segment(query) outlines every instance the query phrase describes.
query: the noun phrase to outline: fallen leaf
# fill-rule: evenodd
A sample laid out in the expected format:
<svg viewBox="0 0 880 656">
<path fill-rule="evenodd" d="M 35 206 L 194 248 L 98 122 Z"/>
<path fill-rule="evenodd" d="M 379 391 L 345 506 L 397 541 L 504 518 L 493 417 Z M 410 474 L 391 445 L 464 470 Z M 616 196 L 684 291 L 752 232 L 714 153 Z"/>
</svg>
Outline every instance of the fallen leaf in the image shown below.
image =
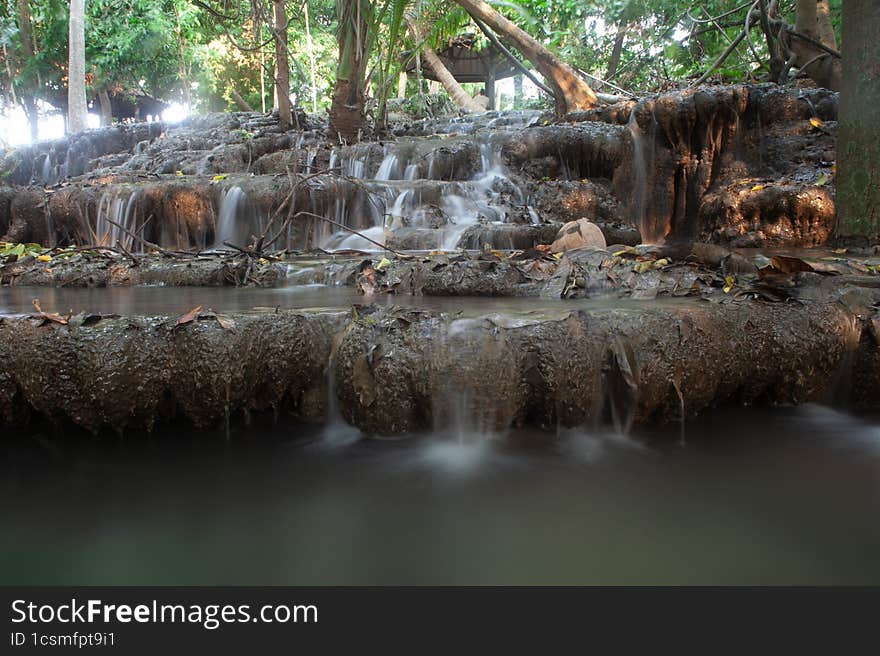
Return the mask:
<svg viewBox="0 0 880 656">
<path fill-rule="evenodd" d="M 213 176 L 212 180 L 215 181 L 220 181 L 224 180 L 228 177 L 227 174 L 220 174 Z"/>
<path fill-rule="evenodd" d="M 846 248 L 841 248 L 837 249 L 834 249 L 832 252 L 836 254 L 844 254 L 848 251 L 847 250 Z"/>
<path fill-rule="evenodd" d="M 387 258 L 383 257 L 382 259 L 375 268 L 377 270 L 381 270 L 388 266 L 389 266 L 393 263 Z"/>
<path fill-rule="evenodd" d="M 232 318 L 225 315 L 215 314 L 214 318 L 215 318 L 222 328 L 226 330 L 233 330 L 235 327 L 235 322 Z"/>
<path fill-rule="evenodd" d="M 810 123 L 814 128 L 821 129 L 824 127 L 824 122 L 820 119 L 816 117 L 812 117 L 811 119 L 810 117 Z"/>
<path fill-rule="evenodd" d="M 49 255 L 41 255 L 36 258 L 38 261 L 45 262 L 50 262 L 53 258 Z"/>
<path fill-rule="evenodd" d="M 816 182 L 816 186 L 824 186 L 830 181 L 830 177 L 826 173 L 822 172 L 818 177 Z"/>
<path fill-rule="evenodd" d="M 765 187 L 765 185 L 759 184 L 755 185 L 751 188 L 752 193 L 753 192 L 762 191 Z"/>
<path fill-rule="evenodd" d="M 805 272 L 815 270 L 808 263 L 798 258 L 776 255 L 771 258 L 771 264 L 774 269 L 782 273 L 788 274 L 800 272 Z"/>
<path fill-rule="evenodd" d="M 32 304 L 38 313 L 38 317 L 43 319 L 43 325 L 47 322 L 54 322 L 63 325 L 68 325 L 72 312 L 65 317 L 64 317 L 57 313 L 47 313 L 42 310 L 40 300 L 37 298 L 32 299 Z"/>
<path fill-rule="evenodd" d="M 670 261 L 666 258 L 662 258 L 657 260 L 653 263 L 653 268 L 655 269 L 659 269 L 665 266 L 669 265 Z"/>
<path fill-rule="evenodd" d="M 727 276 L 725 279 L 725 285 L 723 289 L 725 294 L 729 293 L 733 288 L 735 284 L 735 278 L 732 276 Z"/>
<path fill-rule="evenodd" d="M 178 317 L 175 322 L 173 326 L 177 326 L 190 323 L 197 318 L 199 314 L 203 309 L 201 305 L 192 309 L 188 312 Z"/>
</svg>

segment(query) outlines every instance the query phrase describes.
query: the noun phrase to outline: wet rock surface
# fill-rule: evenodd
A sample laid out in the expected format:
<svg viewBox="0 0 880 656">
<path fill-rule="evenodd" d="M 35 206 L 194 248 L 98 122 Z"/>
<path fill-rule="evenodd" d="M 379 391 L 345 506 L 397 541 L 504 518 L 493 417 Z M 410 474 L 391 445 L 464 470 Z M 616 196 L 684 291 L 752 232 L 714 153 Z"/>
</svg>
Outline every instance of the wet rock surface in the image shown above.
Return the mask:
<svg viewBox="0 0 880 656">
<path fill-rule="evenodd" d="M 283 133 L 272 116 L 250 113 L 196 117 L 176 126 L 157 124 L 124 126 L 6 153 L 0 163 L 0 284 L 38 287 L 346 285 L 363 294 L 363 305 L 329 311 L 220 314 L 199 306 L 178 317 L 63 315 L 42 311 L 0 319 L 0 423 L 21 424 L 39 416 L 96 430 L 142 428 L 179 416 L 200 428 L 256 411 L 287 409 L 308 420 L 325 418 L 330 398 L 346 419 L 367 433 L 394 435 L 430 428 L 461 412 L 487 431 L 519 425 L 570 426 L 603 418 L 621 424 L 669 421 L 723 402 L 786 404 L 820 399 L 834 388 L 852 384 L 851 402 L 862 407 L 880 406 L 880 287 L 876 252 L 826 249 L 833 225 L 837 95 L 824 91 L 763 86 L 694 88 L 578 113 L 556 122 L 537 112 L 499 112 L 399 126 L 388 140 L 340 146 L 326 141 L 320 121 L 298 115 L 296 129 Z M 393 307 L 396 298 L 427 297 L 529 297 L 553 303 L 529 310 L 467 317 L 451 312 Z M 607 304 L 570 309 L 565 302 L 602 300 Z M 615 306 L 616 298 L 645 304 Z"/>
<path fill-rule="evenodd" d="M 138 124 L 97 131 L 6 153 L 0 168 L 0 239 L 56 245 L 100 243 L 111 231 L 111 220 L 165 248 L 204 248 L 234 235 L 240 248 L 260 238 L 276 213 L 274 246 L 290 250 L 351 248 L 356 239 L 338 225 L 361 231 L 391 229 L 391 243 L 449 249 L 475 246 L 472 228 L 501 222 L 513 225 L 548 225 L 583 219 L 619 227 L 633 236 L 608 243 L 660 242 L 667 236 L 739 247 L 817 246 L 828 242 L 833 224 L 837 95 L 823 90 L 758 85 L 688 89 L 571 115 L 556 123 L 537 112 L 494 112 L 451 119 L 421 121 L 395 130 L 394 138 L 340 147 L 325 140 L 321 121 L 301 115 L 296 129 L 283 133 L 272 115 L 241 113 L 194 117 L 178 125 Z"/>
<path fill-rule="evenodd" d="M 32 318 L 0 318 L 0 419 L 5 423 L 22 424 L 35 413 L 91 429 L 151 428 L 157 420 L 183 417 L 199 428 L 213 425 L 231 414 L 262 410 L 290 411 L 306 420 L 314 420 L 323 416 L 323 373 L 329 358 L 332 336 L 338 328 L 340 315 L 290 312 L 219 315 L 207 311 L 192 317 L 131 317 L 79 315 L 62 324 L 38 315 Z"/>
<path fill-rule="evenodd" d="M 79 287 L 109 287 L 142 285 L 183 286 L 250 286 L 272 287 L 284 283 L 287 271 L 283 265 L 243 254 L 233 255 L 225 254 L 201 255 L 162 253 L 135 256 L 124 251 L 97 248 L 80 250 L 68 249 L 47 249 L 44 255 L 27 254 L 21 257 L 0 258 L 0 285 Z"/>
<path fill-rule="evenodd" d="M 622 424 L 666 422 L 720 403 L 794 404 L 825 399 L 840 387 L 854 390 L 849 401 L 860 407 L 878 407 L 880 286 L 841 285 L 821 298 L 768 302 L 754 296 L 725 294 L 725 303 L 691 299 L 662 304 L 566 310 L 565 303 L 532 311 L 462 317 L 458 314 L 365 304 L 348 311 L 265 311 L 222 315 L 199 307 L 177 318 L 80 314 L 66 317 L 38 312 L 25 316 L 0 318 L 0 422 L 17 426 L 42 416 L 96 430 L 152 427 L 154 423 L 179 417 L 201 428 L 244 416 L 251 411 L 288 410 L 309 421 L 324 419 L 330 392 L 344 418 L 368 434 L 399 435 L 441 424 L 460 412 L 482 430 L 495 431 L 518 425 L 571 426 L 602 419 Z"/>
</svg>

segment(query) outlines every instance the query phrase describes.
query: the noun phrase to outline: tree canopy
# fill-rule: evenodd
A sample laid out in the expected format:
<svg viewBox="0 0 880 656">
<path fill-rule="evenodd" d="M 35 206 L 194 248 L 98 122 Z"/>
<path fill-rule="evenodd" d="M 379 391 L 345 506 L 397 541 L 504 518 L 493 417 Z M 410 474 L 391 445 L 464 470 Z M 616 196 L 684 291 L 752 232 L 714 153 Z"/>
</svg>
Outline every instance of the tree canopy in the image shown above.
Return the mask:
<svg viewBox="0 0 880 656">
<path fill-rule="evenodd" d="M 400 53 L 413 53 L 426 46 L 440 51 L 452 38 L 466 32 L 476 34 L 476 48 L 488 47 L 489 40 L 462 5 L 434 0 L 287 0 L 87 0 L 85 11 L 86 71 L 87 95 L 92 111 L 98 113 L 101 92 L 109 94 L 116 118 L 126 117 L 119 107 L 127 97 L 143 96 L 186 105 L 197 111 L 243 108 L 272 109 L 277 69 L 275 40 L 279 35 L 272 14 L 273 5 L 280 6 L 287 19 L 285 35 L 290 94 L 294 104 L 308 111 L 330 109 L 338 75 L 348 76 L 353 62 L 364 100 L 362 110 L 381 123 L 387 99 L 395 90 L 404 62 Z M 759 0 L 734 4 L 726 0 L 508 0 L 491 3 L 494 9 L 573 69 L 598 92 L 641 94 L 708 78 L 726 82 L 757 81 L 810 72 L 832 59 L 839 33 L 841 0 L 821 0 L 818 4 L 832 30 L 829 53 L 796 39 L 792 42 L 773 20 L 800 27 L 797 0 Z M 67 109 L 69 3 L 58 0 L 1 0 L 0 5 L 0 102 L 6 109 L 18 104 L 28 112 Z M 799 46 L 813 49 L 780 73 L 773 61 Z M 419 31 L 408 30 L 402 21 L 405 11 L 418 18 Z M 529 68 L 528 55 L 502 35 L 502 39 Z M 426 88 L 410 76 L 409 95 L 422 93 Z M 766 12 L 772 23 L 769 31 L 760 18 Z M 830 43 L 819 27 L 815 40 Z M 352 42 L 363 50 L 363 61 L 358 60 Z M 552 107 L 551 97 L 539 101 Z M 352 14 L 366 21 L 352 22 Z"/>
</svg>

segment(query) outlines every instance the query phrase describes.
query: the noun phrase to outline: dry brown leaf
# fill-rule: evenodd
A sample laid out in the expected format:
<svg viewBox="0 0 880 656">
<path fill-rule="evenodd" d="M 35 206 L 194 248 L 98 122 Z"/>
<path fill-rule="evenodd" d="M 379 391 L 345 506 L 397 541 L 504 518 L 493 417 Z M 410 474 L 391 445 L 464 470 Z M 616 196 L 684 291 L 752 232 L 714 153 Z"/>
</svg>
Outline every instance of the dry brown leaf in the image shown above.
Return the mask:
<svg viewBox="0 0 880 656">
<path fill-rule="evenodd" d="M 202 306 L 201 305 L 192 309 L 188 312 L 178 317 L 175 322 L 174 326 L 184 325 L 189 323 L 196 319 L 202 310 Z"/>
<path fill-rule="evenodd" d="M 776 255 L 771 258 L 771 264 L 776 271 L 787 274 L 812 271 L 815 270 L 808 263 L 798 258 Z"/>
</svg>

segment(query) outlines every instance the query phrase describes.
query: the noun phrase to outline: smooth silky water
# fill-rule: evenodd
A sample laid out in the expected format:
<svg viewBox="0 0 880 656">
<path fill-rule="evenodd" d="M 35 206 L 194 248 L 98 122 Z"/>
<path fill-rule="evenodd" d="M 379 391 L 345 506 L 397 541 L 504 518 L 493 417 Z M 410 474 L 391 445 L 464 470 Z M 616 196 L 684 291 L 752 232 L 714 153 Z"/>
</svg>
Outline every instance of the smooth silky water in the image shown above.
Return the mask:
<svg viewBox="0 0 880 656">
<path fill-rule="evenodd" d="M 62 438 L 46 432 L 7 432 L 0 441 L 3 452 L 0 502 L 4 537 L 0 544 L 4 584 L 799 584 L 880 583 L 880 431 L 877 422 L 813 404 L 795 409 L 717 410 L 688 424 L 686 446 L 680 445 L 678 425 L 624 437 L 602 427 L 555 430 L 518 430 L 491 436 L 467 432 L 465 424 L 393 441 L 364 438 L 337 417 L 326 426 L 309 428 L 263 416 L 248 426 L 234 425 L 229 439 L 222 430 L 197 433 L 182 427 L 162 427 L 152 435 L 88 436 L 69 431 Z"/>
<path fill-rule="evenodd" d="M 306 309 L 313 308 L 350 309 L 353 304 L 393 305 L 471 315 L 501 313 L 542 315 L 549 311 L 565 312 L 589 308 L 622 307 L 637 308 L 646 306 L 645 301 L 611 298 L 568 300 L 527 297 L 461 297 L 415 296 L 408 294 L 378 294 L 369 298 L 359 294 L 353 287 L 311 284 L 269 288 L 195 287 L 168 287 L 154 286 L 97 288 L 0 287 L 0 315 L 16 315 L 34 312 L 33 299 L 39 299 L 42 311 L 77 314 L 81 312 L 101 314 L 180 315 L 198 306 L 218 312 L 244 312 L 255 309 Z M 659 304 L 673 305 L 696 302 L 688 299 L 672 299 L 651 302 L 653 307 Z"/>
</svg>

